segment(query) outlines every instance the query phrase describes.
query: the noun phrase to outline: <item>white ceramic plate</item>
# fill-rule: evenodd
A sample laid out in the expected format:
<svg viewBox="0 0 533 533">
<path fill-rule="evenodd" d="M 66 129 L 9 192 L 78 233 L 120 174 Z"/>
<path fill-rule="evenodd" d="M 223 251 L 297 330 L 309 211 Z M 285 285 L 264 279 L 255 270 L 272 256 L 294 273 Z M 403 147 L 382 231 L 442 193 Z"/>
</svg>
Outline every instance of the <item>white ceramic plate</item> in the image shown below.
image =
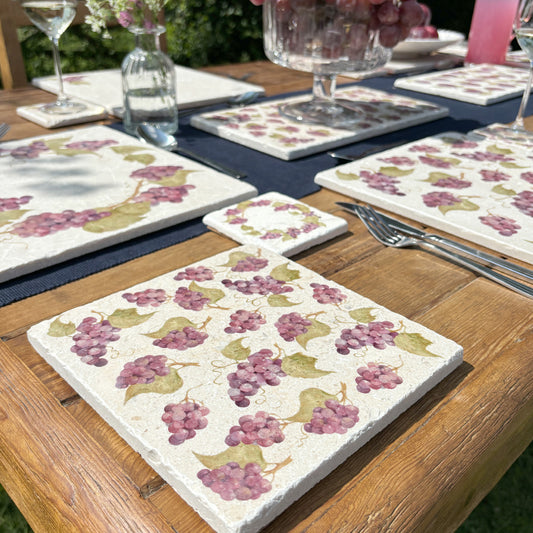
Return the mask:
<svg viewBox="0 0 533 533">
<path fill-rule="evenodd" d="M 444 47 L 464 40 L 464 35 L 461 33 L 449 30 L 438 29 L 439 37 L 438 39 L 407 39 L 399 43 L 393 50 L 393 58 L 404 58 L 420 56 L 429 54 Z"/>
</svg>

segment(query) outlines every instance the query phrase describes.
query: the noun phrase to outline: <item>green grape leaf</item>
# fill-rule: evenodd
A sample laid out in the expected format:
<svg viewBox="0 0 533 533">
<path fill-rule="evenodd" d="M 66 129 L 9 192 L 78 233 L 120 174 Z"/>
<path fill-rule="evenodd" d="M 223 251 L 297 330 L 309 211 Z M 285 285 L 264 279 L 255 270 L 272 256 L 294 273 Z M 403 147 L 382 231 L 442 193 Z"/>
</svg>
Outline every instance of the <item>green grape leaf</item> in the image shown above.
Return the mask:
<svg viewBox="0 0 533 533">
<path fill-rule="evenodd" d="M 289 282 L 301 278 L 299 270 L 293 269 L 292 270 L 288 268 L 289 263 L 285 263 L 276 267 L 270 272 L 270 276 L 279 281 Z"/>
<path fill-rule="evenodd" d="M 124 404 L 132 398 L 140 394 L 149 393 L 166 394 L 170 394 L 175 392 L 181 388 L 183 384 L 183 380 L 179 375 L 175 368 L 170 368 L 170 372 L 165 376 L 155 376 L 153 383 L 130 385 L 126 390 Z"/>
<path fill-rule="evenodd" d="M 243 211 L 249 207 L 252 202 L 253 204 L 253 200 L 248 200 L 238 203 L 235 208 L 241 211 Z"/>
<path fill-rule="evenodd" d="M 492 192 L 502 195 L 509 196 L 514 196 L 518 193 L 512 189 L 505 188 L 502 184 L 498 184 L 492 188 Z"/>
<path fill-rule="evenodd" d="M 163 178 L 156 183 L 160 186 L 177 187 L 185 184 L 187 179 L 188 175 L 196 171 L 192 170 L 184 170 L 180 169 L 171 176 Z"/>
<path fill-rule="evenodd" d="M 505 155 L 509 155 L 513 154 L 513 150 L 506 148 L 499 147 L 496 145 L 491 145 L 486 148 L 487 152 L 495 154 Z"/>
<path fill-rule="evenodd" d="M 327 336 L 331 331 L 331 327 L 315 319 L 309 319 L 313 323 L 308 328 L 307 332 L 297 336 L 296 341 L 305 349 L 308 342 L 313 339 L 318 337 Z"/>
<path fill-rule="evenodd" d="M 461 160 L 456 158 L 448 157 L 444 157 L 427 154 L 426 153 L 426 157 L 430 159 L 438 160 L 451 165 L 457 165 L 461 163 Z"/>
<path fill-rule="evenodd" d="M 113 327 L 117 327 L 123 329 L 139 325 L 147 320 L 156 313 L 154 312 L 142 315 L 138 313 L 137 309 L 116 309 L 112 314 L 108 316 L 108 320 Z"/>
<path fill-rule="evenodd" d="M 400 177 L 405 176 L 410 174 L 415 170 L 413 169 L 407 169 L 403 170 L 397 167 L 393 166 L 383 166 L 385 167 L 380 167 L 379 172 L 380 173 L 390 177 Z"/>
<path fill-rule="evenodd" d="M 348 173 L 337 170 L 336 173 L 337 178 L 344 181 L 351 181 L 360 179 L 360 176 L 354 173 Z"/>
<path fill-rule="evenodd" d="M 395 345 L 399 348 L 414 354 L 426 357 L 442 357 L 431 352 L 426 347 L 433 343 L 420 334 L 416 333 L 408 333 L 404 332 L 398 334 L 394 339 Z"/>
<path fill-rule="evenodd" d="M 223 298 L 225 294 L 223 290 L 212 288 L 206 288 L 199 285 L 193 281 L 189 286 L 190 291 L 195 291 L 200 293 L 204 296 L 209 299 L 212 304 Z"/>
<path fill-rule="evenodd" d="M 457 210 L 474 211 L 479 209 L 478 205 L 466 199 L 462 199 L 460 203 L 456 203 L 452 205 L 440 205 L 439 210 L 444 214 L 450 211 Z"/>
<path fill-rule="evenodd" d="M 284 372 L 291 377 L 304 378 L 315 378 L 330 374 L 333 372 L 321 370 L 316 368 L 317 359 L 298 352 L 290 356 L 283 358 L 281 367 Z"/>
<path fill-rule="evenodd" d="M 76 325 L 71 322 L 65 323 L 61 322 L 60 318 L 56 318 L 50 325 L 49 329 L 47 333 L 49 336 L 56 337 L 70 336 L 74 334 L 76 330 Z"/>
<path fill-rule="evenodd" d="M 239 261 L 244 260 L 248 257 L 252 256 L 251 255 L 250 253 L 244 252 L 233 252 L 229 254 L 229 258 L 228 262 L 220 266 L 228 267 L 232 267 L 236 266 Z"/>
<path fill-rule="evenodd" d="M 520 166 L 515 163 L 511 162 L 501 161 L 499 163 L 501 167 L 512 169 L 522 169 L 529 168 L 526 166 Z"/>
<path fill-rule="evenodd" d="M 301 392 L 299 398 L 300 406 L 298 412 L 287 420 L 290 420 L 288 421 L 304 423 L 311 420 L 314 408 L 323 406 L 326 400 L 331 399 L 336 399 L 335 395 L 330 394 L 318 388 L 309 388 Z"/>
<path fill-rule="evenodd" d="M 293 204 L 299 209 L 299 211 L 303 213 L 307 213 L 311 211 L 311 209 L 310 207 L 300 203 L 295 203 L 297 204 Z M 306 219 L 307 221 L 307 218 Z"/>
<path fill-rule="evenodd" d="M 18 219 L 30 210 L 10 210 L 6 211 L 0 212 L 0 226 L 7 224 L 13 221 Z"/>
<path fill-rule="evenodd" d="M 299 303 L 295 303 L 288 300 L 287 296 L 282 294 L 273 294 L 268 296 L 267 301 L 268 305 L 272 307 L 288 307 L 292 306 L 299 305 Z"/>
<path fill-rule="evenodd" d="M 131 154 L 140 151 L 144 151 L 148 148 L 132 145 L 124 145 L 120 146 L 112 146 L 111 148 L 115 153 L 120 154 Z"/>
<path fill-rule="evenodd" d="M 440 180 L 452 177 L 454 177 L 450 174 L 445 173 L 443 172 L 430 172 L 428 178 L 425 180 L 421 180 L 431 183 L 435 183 Z"/>
<path fill-rule="evenodd" d="M 376 319 L 371 313 L 376 309 L 371 307 L 366 307 L 368 308 L 363 308 L 355 309 L 349 312 L 350 317 L 359 323 L 367 323 L 371 322 Z"/>
<path fill-rule="evenodd" d="M 129 154 L 124 157 L 125 162 L 126 161 L 131 161 L 138 162 L 142 164 L 147 166 L 151 164 L 155 161 L 155 156 L 151 154 L 145 154 L 147 153 L 143 154 Z"/>
<path fill-rule="evenodd" d="M 83 227 L 84 230 L 95 233 L 102 233 L 119 229 L 125 228 L 141 220 L 142 220 L 144 214 L 148 213 L 151 209 L 150 202 L 135 202 L 137 203 L 128 204 L 114 208 L 109 216 L 86 223 Z"/>
<path fill-rule="evenodd" d="M 196 325 L 184 317 L 174 317 L 169 319 L 168 319 L 160 329 L 154 332 L 149 333 L 145 333 L 144 335 L 151 338 L 159 339 L 165 337 L 169 332 L 178 330 L 179 331 L 183 330 L 186 327 L 193 327 Z"/>
<path fill-rule="evenodd" d="M 218 454 L 211 456 L 207 455 L 203 455 L 193 452 L 197 459 L 207 468 L 211 470 L 220 468 L 222 466 L 230 462 L 237 462 L 241 468 L 244 468 L 247 463 L 257 463 L 263 471 L 266 468 L 267 464 L 263 457 L 261 448 L 256 445 L 245 445 L 241 443 L 234 447 L 230 447 Z"/>
<path fill-rule="evenodd" d="M 221 353 L 226 357 L 233 360 L 237 361 L 241 361 L 247 359 L 251 352 L 251 349 L 242 345 L 243 338 L 231 342 L 227 345 L 223 349 Z"/>
<path fill-rule="evenodd" d="M 51 150 L 57 153 L 61 149 L 63 145 L 72 139 L 72 137 L 63 137 L 61 138 L 48 139 L 44 139 L 40 140 Z"/>
</svg>

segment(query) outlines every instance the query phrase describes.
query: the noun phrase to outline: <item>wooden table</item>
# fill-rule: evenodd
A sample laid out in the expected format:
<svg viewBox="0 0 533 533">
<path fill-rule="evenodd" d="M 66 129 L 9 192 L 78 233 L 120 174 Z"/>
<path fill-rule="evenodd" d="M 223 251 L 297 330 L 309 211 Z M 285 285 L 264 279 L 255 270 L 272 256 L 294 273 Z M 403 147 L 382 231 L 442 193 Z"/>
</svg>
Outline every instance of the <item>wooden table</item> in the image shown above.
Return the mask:
<svg viewBox="0 0 533 533">
<path fill-rule="evenodd" d="M 464 364 L 280 516 L 265 530 L 269 532 L 426 531 L 454 531 L 533 439 L 533 301 L 424 252 L 386 248 L 373 239 L 358 220 L 337 208 L 333 202 L 347 198 L 326 189 L 305 198 L 311 205 L 347 218 L 350 233 L 295 257 L 299 263 L 460 343 L 464 348 Z M 235 246 L 234 242 L 211 231 L 193 239 L 0 309 L 0 481 L 36 532 L 206 532 L 212 530 L 32 349 L 25 334 L 31 325 L 82 304 Z M 311 76 L 283 69 L 265 61 L 205 69 L 222 75 L 247 76 L 248 81 L 264 86 L 268 95 L 311 87 Z M 0 118 L 13 126 L 6 140 L 41 134 L 47 131 L 16 116 L 15 106 L 55 98 L 32 87 L 0 93 Z"/>
</svg>

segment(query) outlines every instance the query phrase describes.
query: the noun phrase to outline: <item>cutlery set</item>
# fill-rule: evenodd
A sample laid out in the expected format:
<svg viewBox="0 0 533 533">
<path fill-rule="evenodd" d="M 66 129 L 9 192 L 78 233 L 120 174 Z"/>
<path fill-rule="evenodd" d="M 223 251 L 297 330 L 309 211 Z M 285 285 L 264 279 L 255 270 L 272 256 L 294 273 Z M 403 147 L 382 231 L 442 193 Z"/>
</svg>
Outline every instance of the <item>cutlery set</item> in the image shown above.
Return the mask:
<svg viewBox="0 0 533 533">
<path fill-rule="evenodd" d="M 344 202 L 336 202 L 340 207 L 358 216 L 374 238 L 386 246 L 399 248 L 408 247 L 418 247 L 450 260 L 525 296 L 533 298 L 533 288 L 508 277 L 488 267 L 490 266 L 515 275 L 529 281 L 533 281 L 533 271 L 487 253 L 480 251 L 447 238 L 425 232 L 395 219 L 379 213 L 369 206 L 365 206 Z"/>
</svg>

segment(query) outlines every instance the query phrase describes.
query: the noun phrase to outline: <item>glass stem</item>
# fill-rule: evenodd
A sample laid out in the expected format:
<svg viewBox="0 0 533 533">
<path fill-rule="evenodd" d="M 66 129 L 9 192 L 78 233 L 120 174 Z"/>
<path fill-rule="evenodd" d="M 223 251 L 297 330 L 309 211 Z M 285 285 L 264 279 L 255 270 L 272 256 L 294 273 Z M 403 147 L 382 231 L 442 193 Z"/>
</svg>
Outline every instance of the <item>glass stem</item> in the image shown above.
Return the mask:
<svg viewBox="0 0 533 533">
<path fill-rule="evenodd" d="M 524 129 L 524 122 L 523 117 L 529 98 L 531 88 L 533 80 L 533 62 L 531 62 L 530 66 L 528 79 L 526 85 L 518 112 L 515 120 L 512 126 L 515 129 Z"/>
<path fill-rule="evenodd" d="M 336 75 L 314 75 L 313 82 L 313 99 L 324 100 L 333 103 L 336 86 Z"/>
<path fill-rule="evenodd" d="M 65 103 L 68 99 L 64 92 L 62 73 L 58 44 L 58 38 L 51 38 L 52 47 L 54 62 L 54 66 L 59 88 L 58 97 L 58 103 Z"/>
</svg>

